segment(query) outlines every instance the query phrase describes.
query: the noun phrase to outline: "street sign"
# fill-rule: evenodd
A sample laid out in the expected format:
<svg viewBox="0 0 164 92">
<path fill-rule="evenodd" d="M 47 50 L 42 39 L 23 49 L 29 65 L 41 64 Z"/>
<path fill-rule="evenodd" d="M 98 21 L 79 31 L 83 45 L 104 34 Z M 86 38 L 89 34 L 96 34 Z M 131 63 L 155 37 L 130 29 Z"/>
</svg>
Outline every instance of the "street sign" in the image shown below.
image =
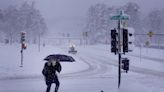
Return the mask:
<svg viewBox="0 0 164 92">
<path fill-rule="evenodd" d="M 120 10 L 119 14 L 111 17 L 111 20 L 129 20 L 129 16 L 123 13 L 125 12 L 121 11 Z"/>
<path fill-rule="evenodd" d="M 114 16 L 113 17 L 112 15 L 111 20 L 128 20 L 130 18 L 128 16 L 118 15 Z"/>
<path fill-rule="evenodd" d="M 155 34 L 151 31 L 150 32 L 149 31 L 147 35 L 150 37 L 153 37 L 151 36 Z"/>
</svg>

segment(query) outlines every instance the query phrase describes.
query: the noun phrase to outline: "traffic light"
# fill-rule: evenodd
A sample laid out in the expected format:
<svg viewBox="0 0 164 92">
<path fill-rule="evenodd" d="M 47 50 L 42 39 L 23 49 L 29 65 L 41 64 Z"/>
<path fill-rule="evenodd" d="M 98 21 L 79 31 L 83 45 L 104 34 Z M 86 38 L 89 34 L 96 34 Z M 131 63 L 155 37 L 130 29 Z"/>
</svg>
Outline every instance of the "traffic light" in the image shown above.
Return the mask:
<svg viewBox="0 0 164 92">
<path fill-rule="evenodd" d="M 128 52 L 128 30 L 127 29 L 123 29 L 123 52 L 125 52 L 123 53 Z"/>
<path fill-rule="evenodd" d="M 135 41 L 134 34 L 134 29 L 132 28 L 126 28 L 128 29 L 123 29 L 123 53 L 127 52 L 131 52 L 133 50 L 134 46 L 134 39 Z"/>
<path fill-rule="evenodd" d="M 126 71 L 126 74 L 128 72 L 129 68 L 129 59 L 127 58 L 123 58 L 122 61 L 122 69 Z"/>
<path fill-rule="evenodd" d="M 115 53 L 116 54 L 118 50 L 117 47 L 117 34 L 116 29 L 112 29 L 111 32 L 111 52 Z"/>
<path fill-rule="evenodd" d="M 21 43 L 25 42 L 25 37 L 26 33 L 25 32 L 21 32 Z"/>
<path fill-rule="evenodd" d="M 128 51 L 131 52 L 132 52 L 135 46 L 134 45 L 135 38 L 134 35 L 135 30 L 132 28 L 128 28 Z"/>
<path fill-rule="evenodd" d="M 26 33 L 25 32 L 21 32 L 21 46 L 22 50 L 27 48 L 27 46 L 25 42 L 27 40 L 25 39 Z"/>
</svg>

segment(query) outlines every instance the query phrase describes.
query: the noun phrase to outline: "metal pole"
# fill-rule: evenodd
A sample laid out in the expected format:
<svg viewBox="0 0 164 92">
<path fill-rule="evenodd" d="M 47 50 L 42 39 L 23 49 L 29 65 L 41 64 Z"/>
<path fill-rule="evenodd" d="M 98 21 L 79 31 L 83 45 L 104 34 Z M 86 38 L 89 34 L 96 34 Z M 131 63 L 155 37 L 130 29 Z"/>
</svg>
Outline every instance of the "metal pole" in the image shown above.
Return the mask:
<svg viewBox="0 0 164 92">
<path fill-rule="evenodd" d="M 160 36 L 158 36 L 158 48 L 160 48 Z"/>
<path fill-rule="evenodd" d="M 20 67 L 23 67 L 23 48 L 21 48 L 21 63 Z"/>
<path fill-rule="evenodd" d="M 120 25 L 121 21 L 122 20 L 118 20 L 118 54 L 119 52 L 118 59 L 119 59 L 118 66 L 118 89 L 120 87 L 121 79 L 121 40 L 120 42 L 121 38 L 121 26 L 120 28 L 121 24 Z"/>
<path fill-rule="evenodd" d="M 39 40 L 38 49 L 40 53 L 40 33 L 39 35 Z"/>
<path fill-rule="evenodd" d="M 118 65 L 119 63 L 118 70 L 118 89 L 120 87 L 121 79 L 121 54 L 119 52 L 119 61 Z"/>
</svg>

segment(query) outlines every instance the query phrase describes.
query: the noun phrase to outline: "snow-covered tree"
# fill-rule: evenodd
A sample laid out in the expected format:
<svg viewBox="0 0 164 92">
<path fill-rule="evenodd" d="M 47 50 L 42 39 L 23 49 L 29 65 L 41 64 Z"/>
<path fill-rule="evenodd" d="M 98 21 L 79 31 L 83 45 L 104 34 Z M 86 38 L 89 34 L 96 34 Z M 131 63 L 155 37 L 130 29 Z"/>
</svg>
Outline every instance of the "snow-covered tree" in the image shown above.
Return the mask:
<svg viewBox="0 0 164 92">
<path fill-rule="evenodd" d="M 163 19 L 161 15 L 161 11 L 159 10 L 155 10 L 151 12 L 148 14 L 148 23 L 149 21 L 148 25 L 150 29 L 148 30 L 151 30 L 155 32 L 155 33 L 159 33 L 157 32 L 161 29 L 162 19 Z"/>
<path fill-rule="evenodd" d="M 130 16 L 130 19 L 128 21 L 128 25 L 129 27 L 133 27 L 134 28 L 136 33 L 140 33 L 141 31 L 141 23 L 140 19 L 141 21 L 140 17 L 141 13 L 140 14 L 140 9 L 139 5 L 133 2 L 131 2 L 127 3 L 124 7 L 123 5 L 123 9 L 126 11 L 124 12 Z"/>
<path fill-rule="evenodd" d="M 162 21 L 161 24 L 160 29 L 160 33 L 164 34 L 164 9 L 162 9 L 161 12 Z"/>
<path fill-rule="evenodd" d="M 0 8 L 0 21 L 4 20 L 3 19 L 3 12 Z"/>
<path fill-rule="evenodd" d="M 27 33 L 29 40 L 33 40 L 35 43 L 37 39 L 40 35 L 41 36 L 46 32 L 47 28 L 44 18 L 42 17 L 39 10 L 35 9 L 34 5 L 34 1 L 31 5 L 26 2 L 20 7 L 20 22 L 22 25 L 21 27 L 23 31 L 24 29 Z"/>
<path fill-rule="evenodd" d="M 163 28 L 164 24 L 163 26 L 164 22 L 163 16 L 164 18 L 164 12 L 161 10 L 154 10 L 152 11 L 147 15 L 145 19 L 145 23 L 147 27 L 146 30 L 147 28 L 147 33 L 151 31 L 156 34 L 160 34 L 164 32 L 163 31 L 164 26 Z M 160 36 L 155 35 L 157 36 L 153 36 L 152 43 L 157 44 L 159 40 L 160 39 L 162 39 L 158 37 Z"/>
<path fill-rule="evenodd" d="M 25 2 L 19 7 L 14 6 L 10 6 L 6 9 L 2 11 L 5 11 L 2 13 L 0 12 L 0 20 L 1 26 L 0 24 L 0 29 L 4 31 L 2 32 L 5 33 L 6 38 L 9 39 L 10 43 L 15 42 L 19 42 L 20 38 L 20 33 L 21 31 L 25 31 L 27 33 L 27 37 L 28 41 L 35 41 L 35 43 L 37 39 L 42 36 L 46 33 L 47 27 L 46 23 L 42 15 L 41 15 L 39 10 L 35 8 L 35 6 L 34 2 L 31 3 Z M 3 20 L 1 20 L 2 16 L 3 18 Z M 4 22 L 1 22 L 2 21 Z"/>
<path fill-rule="evenodd" d="M 4 15 L 3 10 L 0 9 L 0 42 L 3 42 L 4 40 L 4 34 L 3 29 L 4 23 L 3 25 Z"/>
<path fill-rule="evenodd" d="M 110 16 L 112 9 L 113 8 L 108 8 L 107 5 L 103 4 L 97 4 L 93 6 L 92 6 L 88 9 L 87 22 L 86 29 L 85 31 L 89 32 L 89 36 L 88 34 L 90 41 L 91 42 L 89 43 L 94 44 L 98 42 L 101 43 L 110 42 L 108 41 L 107 40 L 107 36 L 106 34 L 108 33 L 109 29 L 112 24 L 111 23 Z"/>
<path fill-rule="evenodd" d="M 19 33 L 18 32 L 20 28 L 19 29 L 18 14 L 19 14 L 17 8 L 15 6 L 11 6 L 7 8 L 4 13 L 4 18 L 3 27 L 3 31 L 6 35 L 7 39 L 11 42 L 9 43 L 13 44 L 11 43 L 17 40 L 17 37 Z"/>
</svg>

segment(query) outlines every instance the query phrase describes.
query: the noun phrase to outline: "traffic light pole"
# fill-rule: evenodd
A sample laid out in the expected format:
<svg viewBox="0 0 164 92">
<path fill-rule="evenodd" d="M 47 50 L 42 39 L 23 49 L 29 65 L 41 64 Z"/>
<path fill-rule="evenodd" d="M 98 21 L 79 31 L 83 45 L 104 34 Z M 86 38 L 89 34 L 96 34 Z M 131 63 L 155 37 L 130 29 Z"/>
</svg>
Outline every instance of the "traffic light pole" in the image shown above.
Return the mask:
<svg viewBox="0 0 164 92">
<path fill-rule="evenodd" d="M 23 48 L 21 46 L 21 63 L 20 67 L 23 67 Z"/>
<path fill-rule="evenodd" d="M 119 59 L 118 66 L 118 89 L 120 87 L 121 79 L 121 20 L 118 20 L 118 61 Z"/>
<path fill-rule="evenodd" d="M 121 53 L 119 53 L 118 59 L 119 57 L 119 61 L 118 66 L 119 64 L 118 69 L 118 89 L 120 87 L 121 79 Z"/>
<path fill-rule="evenodd" d="M 118 64 L 118 89 L 120 87 L 121 79 L 121 67 L 122 69 L 121 62 L 121 56 L 122 52 L 121 48 L 122 46 L 121 45 L 123 44 L 122 40 L 123 42 L 122 37 L 123 32 L 121 30 L 121 20 L 128 20 L 129 19 L 128 15 L 124 14 L 124 11 L 120 11 L 119 14 L 111 17 L 111 20 L 118 20 L 118 29 L 117 27 L 118 33 L 118 42 L 117 47 L 118 45 L 117 49 L 118 47 L 117 51 L 114 52 L 118 53 L 118 61 L 119 59 Z"/>
<path fill-rule="evenodd" d="M 23 51 L 25 48 L 25 32 L 22 31 L 21 34 L 21 52 L 20 50 L 21 54 L 21 62 L 20 67 L 23 67 Z"/>
</svg>

